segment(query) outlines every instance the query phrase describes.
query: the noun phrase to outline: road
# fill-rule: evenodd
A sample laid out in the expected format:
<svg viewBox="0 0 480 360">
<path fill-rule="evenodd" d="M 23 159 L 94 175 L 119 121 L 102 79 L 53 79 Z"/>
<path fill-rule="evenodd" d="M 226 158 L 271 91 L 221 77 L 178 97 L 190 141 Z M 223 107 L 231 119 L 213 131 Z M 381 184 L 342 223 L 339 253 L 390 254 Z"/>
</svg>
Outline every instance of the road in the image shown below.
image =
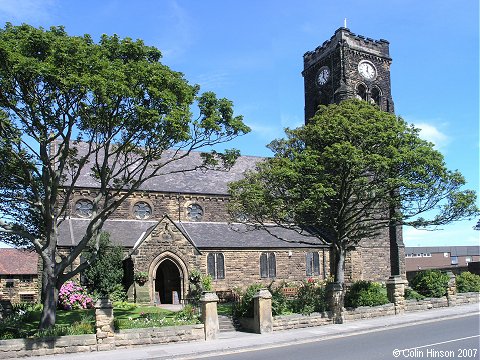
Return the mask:
<svg viewBox="0 0 480 360">
<path fill-rule="evenodd" d="M 353 359 L 357 360 L 414 359 L 440 359 L 444 358 L 465 359 L 480 359 L 480 353 L 479 344 L 480 340 L 479 315 L 470 315 L 462 317 L 417 325 L 413 324 L 398 328 L 341 337 L 328 340 L 310 342 L 296 345 L 276 346 L 269 349 L 254 351 L 246 351 L 219 356 L 208 356 L 209 359 L 242 360 L 286 360 L 319 359 L 338 360 Z"/>
</svg>

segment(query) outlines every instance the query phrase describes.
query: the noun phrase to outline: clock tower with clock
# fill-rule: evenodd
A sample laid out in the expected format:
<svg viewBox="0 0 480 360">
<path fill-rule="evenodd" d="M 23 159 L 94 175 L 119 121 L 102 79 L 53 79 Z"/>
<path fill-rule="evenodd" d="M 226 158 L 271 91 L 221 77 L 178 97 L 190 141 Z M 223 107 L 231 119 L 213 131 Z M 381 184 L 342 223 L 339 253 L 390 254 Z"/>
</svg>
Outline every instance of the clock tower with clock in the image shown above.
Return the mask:
<svg viewBox="0 0 480 360">
<path fill-rule="evenodd" d="M 346 26 L 338 29 L 332 37 L 314 50 L 304 54 L 304 67 L 302 74 L 304 78 L 305 96 L 305 120 L 306 124 L 315 114 L 319 105 L 326 105 L 340 102 L 347 99 L 358 98 L 378 105 L 382 111 L 394 113 L 394 106 L 391 95 L 390 72 L 391 59 L 389 53 L 389 42 L 383 39 L 377 40 L 354 34 Z M 350 281 L 364 279 L 372 279 L 380 276 L 380 272 L 389 268 L 391 275 L 405 275 L 405 257 L 401 226 L 392 226 L 374 238 L 360 242 L 347 260 L 345 271 L 346 276 Z"/>
<path fill-rule="evenodd" d="M 394 109 L 391 93 L 390 80 L 390 69 L 391 59 L 389 55 L 389 42 L 385 40 L 375 40 L 354 34 L 347 28 L 343 27 L 338 29 L 332 37 L 314 50 L 304 54 L 304 68 L 303 72 L 305 92 L 305 121 L 313 117 L 319 105 L 327 105 L 351 98 L 359 98 L 377 104 L 382 110 L 393 113 Z"/>
</svg>

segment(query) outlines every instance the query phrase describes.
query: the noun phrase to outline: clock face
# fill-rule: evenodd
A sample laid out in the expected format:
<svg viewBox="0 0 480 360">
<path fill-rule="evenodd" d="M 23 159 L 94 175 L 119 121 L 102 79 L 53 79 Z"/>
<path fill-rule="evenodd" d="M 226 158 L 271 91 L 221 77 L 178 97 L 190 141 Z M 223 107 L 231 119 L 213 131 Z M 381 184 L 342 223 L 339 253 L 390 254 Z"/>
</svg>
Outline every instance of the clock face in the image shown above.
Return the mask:
<svg viewBox="0 0 480 360">
<path fill-rule="evenodd" d="M 371 62 L 364 60 L 362 60 L 358 65 L 358 71 L 365 79 L 369 80 L 373 80 L 376 76 L 376 70 L 374 66 Z"/>
<path fill-rule="evenodd" d="M 317 77 L 317 81 L 318 85 L 322 86 L 323 85 L 328 81 L 330 75 L 330 71 L 328 67 L 326 65 L 319 70 Z"/>
</svg>

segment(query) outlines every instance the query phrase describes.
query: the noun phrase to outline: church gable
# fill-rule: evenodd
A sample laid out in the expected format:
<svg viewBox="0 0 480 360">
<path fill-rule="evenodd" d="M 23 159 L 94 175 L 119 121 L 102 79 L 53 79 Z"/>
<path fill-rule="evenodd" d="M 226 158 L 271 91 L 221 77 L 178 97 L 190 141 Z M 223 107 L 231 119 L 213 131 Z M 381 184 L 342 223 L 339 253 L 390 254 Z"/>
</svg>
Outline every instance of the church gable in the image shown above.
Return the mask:
<svg viewBox="0 0 480 360">
<path fill-rule="evenodd" d="M 158 223 L 147 231 L 144 236 L 135 246 L 130 255 L 134 263 L 135 271 L 140 271 L 149 272 L 152 264 L 157 257 L 163 253 L 168 252 L 178 257 L 178 261 L 182 261 L 188 269 L 195 266 L 197 256 L 201 254 L 197 247 L 183 234 L 169 216 L 165 215 Z"/>
</svg>

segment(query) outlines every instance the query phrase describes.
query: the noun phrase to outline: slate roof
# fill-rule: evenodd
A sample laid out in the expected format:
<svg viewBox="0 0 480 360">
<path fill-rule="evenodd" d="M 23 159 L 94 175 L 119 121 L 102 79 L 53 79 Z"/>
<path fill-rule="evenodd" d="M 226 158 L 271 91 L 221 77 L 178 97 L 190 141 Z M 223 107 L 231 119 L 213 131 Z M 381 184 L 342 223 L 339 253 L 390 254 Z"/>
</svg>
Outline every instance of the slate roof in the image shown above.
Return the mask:
<svg viewBox="0 0 480 360">
<path fill-rule="evenodd" d="M 104 222 L 103 231 L 109 232 L 112 243 L 122 246 L 131 248 L 140 237 L 151 227 L 157 224 L 159 221 L 151 220 L 152 221 L 144 220 L 121 220 L 111 219 Z M 79 243 L 83 236 L 90 219 L 71 218 L 62 222 L 58 228 L 58 246 L 74 246 Z"/>
<path fill-rule="evenodd" d="M 443 246 L 441 247 L 405 247 L 405 253 L 408 254 L 443 253 L 447 252 L 454 256 L 480 255 L 480 246 Z"/>
<path fill-rule="evenodd" d="M 7 275 L 28 275 L 37 274 L 38 256 L 35 251 L 25 250 L 9 248 L 0 248 L 0 274 Z"/>
<path fill-rule="evenodd" d="M 191 169 L 202 164 L 201 152 L 192 152 L 184 158 L 174 161 L 162 169 L 162 173 L 167 173 L 148 180 L 141 186 L 140 190 L 150 191 L 197 194 L 227 195 L 228 183 L 239 180 L 243 177 L 246 170 L 253 170 L 256 164 L 264 159 L 263 157 L 247 156 L 242 156 L 238 158 L 234 165 L 229 171 L 211 170 L 200 170 L 181 172 L 186 169 Z M 87 164 L 82 170 L 81 175 L 77 181 L 76 187 L 98 188 L 99 184 L 90 174 L 90 166 Z M 77 147 L 79 155 L 86 153 L 86 143 L 79 143 Z M 164 151 L 164 159 L 172 158 L 174 151 Z M 168 173 L 173 171 L 181 171 L 176 173 Z"/>
<path fill-rule="evenodd" d="M 263 248 L 290 248 L 319 247 L 326 246 L 324 242 L 309 234 L 301 235 L 296 231 L 274 226 L 269 227 L 268 231 L 263 229 L 250 227 L 243 224 L 236 224 L 216 222 L 186 222 L 176 223 L 181 230 L 183 228 L 199 249 L 224 249 L 237 248 L 241 249 L 248 248 L 256 249 Z"/>
<path fill-rule="evenodd" d="M 199 249 L 252 249 L 275 248 L 291 248 L 326 247 L 325 243 L 313 236 L 307 236 L 301 235 L 294 231 L 277 227 L 270 227 L 270 232 L 260 229 L 247 229 L 243 224 L 238 224 L 203 222 L 175 222 L 175 224 L 190 241 Z M 156 225 L 158 221 L 126 220 L 115 220 L 106 220 L 103 230 L 108 231 L 113 243 L 132 249 L 137 242 L 144 239 L 152 227 Z M 75 218 L 64 222 L 59 227 L 59 246 L 71 246 L 77 244 L 83 235 L 89 220 Z"/>
</svg>

